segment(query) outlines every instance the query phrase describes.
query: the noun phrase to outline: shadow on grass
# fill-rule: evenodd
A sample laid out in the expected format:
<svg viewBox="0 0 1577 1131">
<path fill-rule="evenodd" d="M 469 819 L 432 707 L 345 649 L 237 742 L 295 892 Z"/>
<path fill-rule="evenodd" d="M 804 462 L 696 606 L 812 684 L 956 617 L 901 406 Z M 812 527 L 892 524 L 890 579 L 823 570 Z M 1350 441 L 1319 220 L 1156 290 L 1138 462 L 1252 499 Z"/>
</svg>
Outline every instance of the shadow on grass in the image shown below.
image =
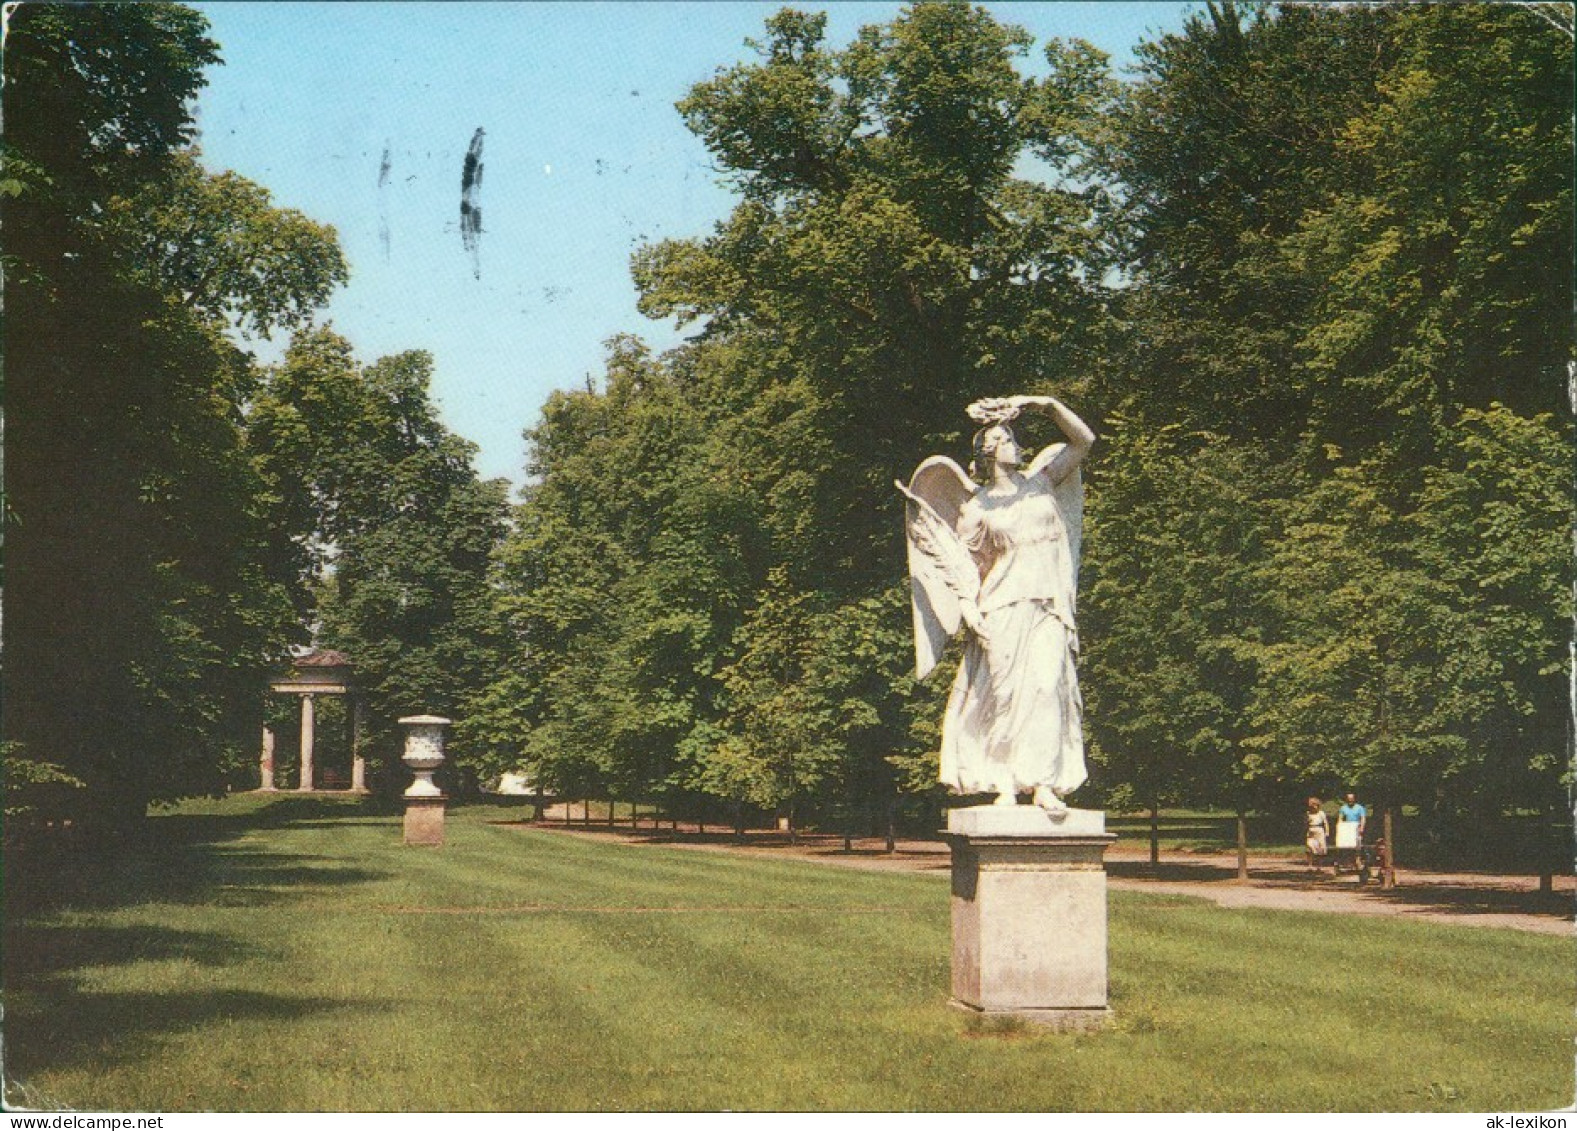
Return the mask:
<svg viewBox="0 0 1577 1131">
<path fill-rule="evenodd" d="M 4 936 L 5 970 L 8 985 L 39 982 L 85 967 L 109 967 L 140 962 L 177 960 L 204 966 L 223 966 L 244 957 L 252 950 L 226 935 L 141 925 L 131 927 L 77 926 L 25 926 L 8 924 Z"/>
<path fill-rule="evenodd" d="M 1157 831 L 1162 844 L 1173 851 L 1179 848 L 1228 851 L 1235 847 L 1237 836 L 1236 817 L 1231 815 L 1163 815 L 1157 823 Z M 1267 847 L 1285 843 L 1289 834 L 1288 822 L 1283 817 L 1252 814 L 1246 818 L 1247 839 L 1251 848 Z M 1147 814 L 1108 814 L 1107 829 L 1129 842 L 1148 843 L 1150 835 L 1150 821 Z"/>
<path fill-rule="evenodd" d="M 1202 861 L 1172 861 L 1164 859 L 1157 865 L 1152 865 L 1147 861 L 1123 859 L 1107 859 L 1106 870 L 1110 877 L 1169 882 L 1215 883 L 1233 879 L 1236 875 L 1235 868 Z"/>
<path fill-rule="evenodd" d="M 25 1083 L 40 1071 L 60 1072 L 85 1066 L 100 1069 L 146 1060 L 160 1042 L 215 1023 L 292 1020 L 331 1011 L 379 1009 L 364 1003 L 314 997 L 293 997 L 235 989 L 170 992 L 85 992 L 65 982 L 48 981 L 31 987 L 25 1010 L 8 1010 L 6 1030 L 7 1062 L 5 1066 L 7 1080 Z"/>
<path fill-rule="evenodd" d="M 1485 914 L 1528 914 L 1571 920 L 1574 914 L 1574 902 L 1572 894 L 1466 886 L 1409 887 L 1375 892 L 1375 897 L 1396 905 L 1401 912 L 1425 909 L 1466 916 Z"/>
<path fill-rule="evenodd" d="M 1512 876 L 1437 874 L 1417 871 L 1404 878 L 1396 889 L 1381 889 L 1377 876 L 1363 885 L 1352 872 L 1333 877 L 1327 870 L 1313 875 L 1300 863 L 1266 867 L 1262 862 L 1252 864 L 1249 883 L 1262 889 L 1340 893 L 1386 905 L 1402 916 L 1413 910 L 1468 917 L 1486 914 L 1513 914 L 1572 920 L 1575 900 L 1570 892 L 1541 892 Z M 1236 866 L 1212 860 L 1182 860 L 1163 861 L 1154 867 L 1144 860 L 1107 860 L 1108 876 L 1133 880 L 1210 885 L 1229 883 L 1237 878 Z"/>
<path fill-rule="evenodd" d="M 1442 873 L 1411 868 L 1394 890 L 1381 890 L 1377 876 L 1362 886 L 1351 872 L 1334 878 L 1328 871 L 1313 876 L 1298 855 L 1270 859 L 1258 852 L 1251 857 L 1248 887 L 1269 892 L 1334 893 L 1369 901 L 1404 917 L 1411 912 L 1468 918 L 1488 914 L 1518 914 L 1556 922 L 1573 920 L 1577 902 L 1571 891 L 1540 893 L 1527 875 Z M 906 839 L 891 854 L 874 838 L 856 838 L 848 851 L 837 833 L 803 832 L 792 838 L 781 830 L 748 829 L 743 836 L 714 825 L 703 831 L 693 823 L 681 823 L 679 828 L 606 824 L 605 820 L 568 822 L 555 817 L 543 821 L 498 819 L 491 824 L 552 832 L 585 833 L 634 844 L 703 846 L 807 858 L 862 860 L 900 870 L 919 872 L 947 872 L 950 861 L 945 846 L 933 841 Z M 1201 889 L 1233 884 L 1237 877 L 1235 858 L 1224 851 L 1206 855 L 1171 848 L 1156 867 L 1143 858 L 1108 856 L 1106 872 L 1113 879 L 1196 886 Z M 1201 830 L 1211 826 L 1208 818 L 1190 822 Z"/>
<path fill-rule="evenodd" d="M 380 819 L 377 807 L 335 798 L 285 798 L 225 814 L 183 813 L 157 815 L 149 819 L 147 835 L 137 842 L 107 848 L 76 845 L 5 853 L 5 914 L 9 923 L 48 911 L 68 909 L 107 909 L 151 902 L 250 906 L 290 897 L 292 888 L 355 885 L 381 878 L 383 873 L 360 868 L 306 863 L 302 858 L 234 844 L 245 834 L 294 827 L 334 827 Z"/>
<path fill-rule="evenodd" d="M 256 940 L 238 931 L 179 929 L 159 924 L 83 921 L 83 916 L 154 904 L 206 907 L 270 906 L 299 900 L 302 889 L 344 889 L 381 878 L 382 873 L 237 843 L 243 835 L 263 830 L 361 821 L 376 813 L 339 799 L 289 798 L 262 804 L 242 800 L 234 813 L 172 813 L 150 818 L 148 836 L 110 851 L 76 846 L 63 851 L 7 853 L 4 934 L 5 1042 L 8 1091 L 38 1072 L 136 1062 L 162 1041 L 217 1023 L 251 1020 L 289 1020 L 325 1011 L 369 1007 L 330 998 L 194 985 L 210 970 L 217 976 L 244 963 L 270 960 Z M 155 981 L 168 978 L 174 963 L 182 985 L 176 989 L 138 988 L 142 965 Z M 96 987 L 107 976 L 129 988 L 110 992 Z"/>
</svg>

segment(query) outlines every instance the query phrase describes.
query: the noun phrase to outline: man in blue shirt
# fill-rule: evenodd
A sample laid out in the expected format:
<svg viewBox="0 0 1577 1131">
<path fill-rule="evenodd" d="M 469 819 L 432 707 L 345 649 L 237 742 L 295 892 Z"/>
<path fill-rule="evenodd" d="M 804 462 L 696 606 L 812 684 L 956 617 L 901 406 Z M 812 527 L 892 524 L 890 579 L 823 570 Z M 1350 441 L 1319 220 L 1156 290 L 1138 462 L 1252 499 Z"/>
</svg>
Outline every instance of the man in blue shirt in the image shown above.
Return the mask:
<svg viewBox="0 0 1577 1131">
<path fill-rule="evenodd" d="M 1336 845 L 1338 852 L 1338 870 L 1344 862 L 1357 866 L 1367 814 L 1365 807 L 1357 803 L 1354 792 L 1345 794 L 1345 803 L 1338 810 Z"/>
<path fill-rule="evenodd" d="M 1357 839 L 1361 843 L 1365 825 L 1367 813 L 1364 806 L 1356 802 L 1355 794 L 1350 792 L 1345 795 L 1345 803 L 1339 808 L 1338 815 L 1339 822 L 1346 822 L 1357 823 Z"/>
</svg>

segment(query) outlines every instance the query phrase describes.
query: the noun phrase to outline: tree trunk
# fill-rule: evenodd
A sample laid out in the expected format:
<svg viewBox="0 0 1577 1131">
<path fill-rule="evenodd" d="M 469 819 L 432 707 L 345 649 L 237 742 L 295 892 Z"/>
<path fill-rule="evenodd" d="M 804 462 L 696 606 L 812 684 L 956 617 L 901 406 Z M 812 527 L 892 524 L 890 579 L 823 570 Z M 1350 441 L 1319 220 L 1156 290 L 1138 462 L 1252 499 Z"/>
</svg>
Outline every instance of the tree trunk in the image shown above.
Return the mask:
<svg viewBox="0 0 1577 1131">
<path fill-rule="evenodd" d="M 1540 864 L 1539 889 L 1541 894 L 1550 895 L 1554 893 L 1554 879 L 1557 869 L 1565 872 L 1569 866 L 1570 841 L 1564 831 L 1565 820 L 1573 815 L 1553 808 L 1547 815 L 1543 823 L 1542 834 L 1538 839 Z"/>
<path fill-rule="evenodd" d="M 1383 821 L 1384 851 L 1381 861 L 1381 890 L 1390 890 L 1396 886 L 1394 865 L 1396 854 L 1395 827 L 1396 827 L 1395 814 L 1396 810 L 1394 806 L 1389 806 L 1384 810 Z"/>
<path fill-rule="evenodd" d="M 1150 866 L 1152 870 L 1158 869 L 1160 853 L 1159 842 L 1159 808 L 1157 804 L 1152 804 L 1149 811 L 1150 821 Z"/>
<path fill-rule="evenodd" d="M 1247 831 L 1246 809 L 1240 804 L 1237 811 L 1237 879 L 1245 882 L 1248 878 Z"/>
<path fill-rule="evenodd" d="M 889 798 L 886 807 L 886 831 L 885 850 L 888 855 L 896 852 L 896 799 Z"/>
</svg>

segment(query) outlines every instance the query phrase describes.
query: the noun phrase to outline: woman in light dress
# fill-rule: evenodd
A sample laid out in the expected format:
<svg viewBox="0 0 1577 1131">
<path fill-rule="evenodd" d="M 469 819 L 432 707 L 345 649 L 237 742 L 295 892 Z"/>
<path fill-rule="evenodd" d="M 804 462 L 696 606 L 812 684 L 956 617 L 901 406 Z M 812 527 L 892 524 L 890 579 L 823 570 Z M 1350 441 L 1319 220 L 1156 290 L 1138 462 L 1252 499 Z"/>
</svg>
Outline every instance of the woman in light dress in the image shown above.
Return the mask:
<svg viewBox="0 0 1577 1131">
<path fill-rule="evenodd" d="M 1076 579 L 1082 518 L 1082 490 L 1078 470 L 1095 438 L 1085 423 L 1053 397 L 1020 396 L 976 402 L 968 412 L 982 427 L 974 438 L 974 472 L 983 481 L 977 486 L 946 456 L 925 460 L 904 490 L 910 501 L 907 524 L 919 675 L 929 673 L 947 637 L 962 623 L 970 630 L 943 721 L 940 779 L 958 794 L 992 793 L 998 805 L 1016 804 L 1021 793 L 1054 815 L 1067 810 L 1062 798 L 1085 781 L 1081 700 L 1075 666 L 1078 643 L 1075 620 Z M 1048 412 L 1067 440 L 1049 447 L 1027 463 L 1008 422 L 1030 407 Z"/>
<path fill-rule="evenodd" d="M 1306 804 L 1306 852 L 1310 869 L 1319 871 L 1318 861 L 1327 856 L 1328 848 L 1329 823 L 1319 798 L 1309 797 Z"/>
</svg>

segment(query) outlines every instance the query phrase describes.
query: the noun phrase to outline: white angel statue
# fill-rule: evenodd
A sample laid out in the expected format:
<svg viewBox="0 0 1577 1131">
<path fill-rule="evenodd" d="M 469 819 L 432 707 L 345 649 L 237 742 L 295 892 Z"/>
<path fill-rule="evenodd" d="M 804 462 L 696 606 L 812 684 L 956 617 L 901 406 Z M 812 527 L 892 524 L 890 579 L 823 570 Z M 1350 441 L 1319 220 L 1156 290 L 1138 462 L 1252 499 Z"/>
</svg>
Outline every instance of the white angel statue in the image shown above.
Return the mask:
<svg viewBox="0 0 1577 1131">
<path fill-rule="evenodd" d="M 983 483 L 979 486 L 948 456 L 933 456 L 921 462 L 907 487 L 906 525 L 918 678 L 932 671 L 947 640 L 963 623 L 970 631 L 943 721 L 940 778 L 952 791 L 963 794 L 994 793 L 997 805 L 1015 805 L 1022 792 L 1054 816 L 1067 812 L 1063 797 L 1085 782 L 1081 702 L 1075 666 L 1078 643 L 1075 621 L 1076 582 L 1082 526 L 1083 489 L 1079 469 L 1095 438 L 1081 418 L 1052 397 L 1019 396 L 976 401 L 967 412 L 981 427 L 974 437 L 973 472 Z M 1068 441 L 1048 446 L 1026 466 L 1009 422 L 1027 408 L 1043 409 L 1053 417 Z"/>
</svg>

